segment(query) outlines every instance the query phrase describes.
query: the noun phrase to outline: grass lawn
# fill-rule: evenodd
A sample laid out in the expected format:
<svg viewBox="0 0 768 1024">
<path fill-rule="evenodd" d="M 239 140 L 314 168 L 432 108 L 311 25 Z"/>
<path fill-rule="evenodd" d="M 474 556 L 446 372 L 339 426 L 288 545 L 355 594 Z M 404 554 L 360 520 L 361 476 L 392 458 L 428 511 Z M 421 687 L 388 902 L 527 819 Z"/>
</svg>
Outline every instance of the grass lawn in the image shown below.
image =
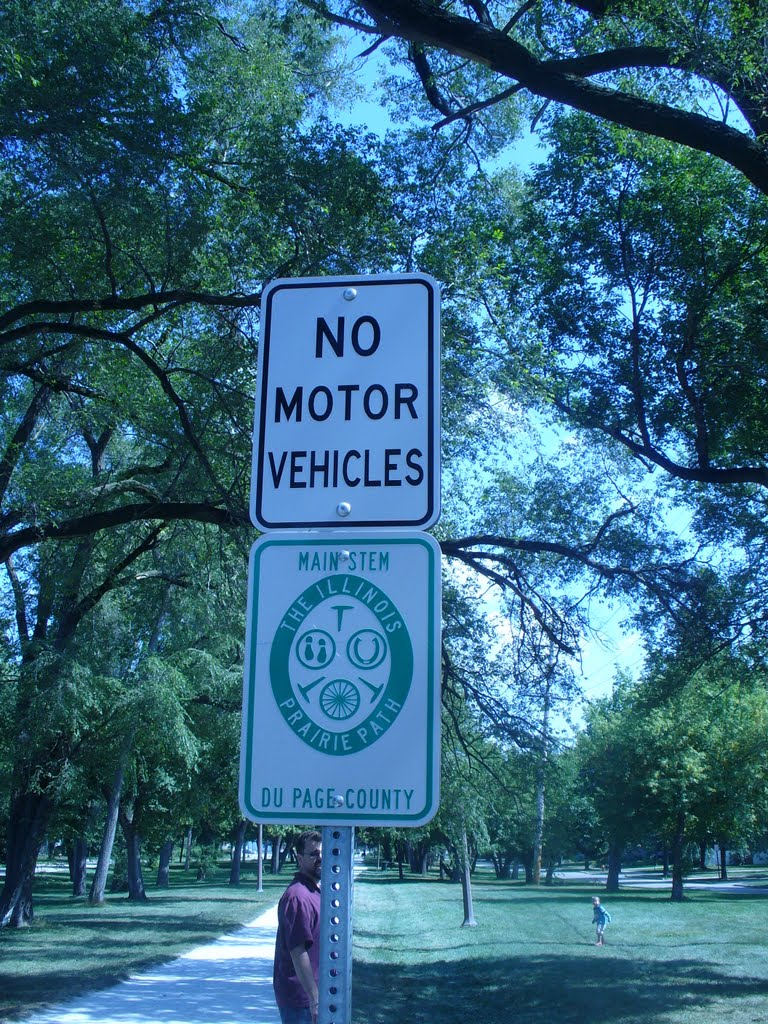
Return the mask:
<svg viewBox="0 0 768 1024">
<path fill-rule="evenodd" d="M 195 870 L 172 869 L 169 889 L 147 888 L 149 899 L 143 904 L 130 903 L 124 895 L 108 895 L 103 906 L 89 907 L 84 899 L 72 899 L 66 866 L 37 876 L 34 889 L 35 922 L 29 929 L 0 930 L 0 1021 L 13 1020 L 45 1004 L 63 1001 L 86 991 L 105 987 L 144 967 L 167 961 L 180 953 L 233 930 L 250 921 L 277 901 L 290 873 L 274 878 L 264 874 L 264 892 L 259 894 L 254 873 L 245 870 L 240 888 L 227 885 L 228 869 L 215 869 L 204 882 L 195 882 Z"/>
<path fill-rule="evenodd" d="M 463 928 L 461 889 L 432 877 L 398 880 L 396 872 L 371 870 L 360 877 L 355 890 L 354 931 L 353 1024 L 638 1024 L 768 1024 L 768 894 L 692 890 L 684 903 L 672 903 L 666 890 L 629 888 L 608 897 L 599 885 L 566 872 L 558 886 L 533 889 L 479 871 L 472 882 L 477 928 Z M 291 873 L 264 877 L 265 892 L 258 893 L 254 876 L 247 872 L 239 889 L 229 887 L 224 869 L 204 882 L 176 868 L 168 891 L 149 888 L 150 900 L 137 906 L 122 896 L 111 896 L 102 908 L 71 899 L 65 869 L 39 876 L 36 885 L 36 922 L 30 929 L 0 932 L 0 1021 L 14 1020 L 38 1008 L 105 985 L 234 929 L 276 902 Z M 604 948 L 595 948 L 590 897 L 599 893 L 612 914 Z M 646 872 L 660 883 L 660 872 Z"/>
<path fill-rule="evenodd" d="M 370 873 L 357 884 L 355 895 L 355 965 L 353 979 L 353 1024 L 440 1022 L 444 1024 L 603 1024 L 768 1024 L 768 895 L 691 891 L 684 903 L 672 903 L 668 891 L 628 889 L 610 897 L 594 884 L 572 882 L 536 890 L 481 874 L 472 884 L 477 928 L 463 928 L 461 889 L 436 880 L 399 882 Z M 591 896 L 599 895 L 612 914 L 604 948 L 594 947 Z"/>
</svg>

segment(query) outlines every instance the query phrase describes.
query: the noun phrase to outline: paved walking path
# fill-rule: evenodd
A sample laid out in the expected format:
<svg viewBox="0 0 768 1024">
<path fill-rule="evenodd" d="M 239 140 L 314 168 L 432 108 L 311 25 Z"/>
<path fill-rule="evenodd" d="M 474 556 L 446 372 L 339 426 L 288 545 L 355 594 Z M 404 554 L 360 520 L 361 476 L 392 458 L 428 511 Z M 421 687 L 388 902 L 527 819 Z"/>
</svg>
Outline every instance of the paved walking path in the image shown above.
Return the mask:
<svg viewBox="0 0 768 1024">
<path fill-rule="evenodd" d="M 753 873 L 748 875 L 737 875 L 726 880 L 720 880 L 714 869 L 710 869 L 709 873 L 698 872 L 684 877 L 684 890 L 701 890 L 724 891 L 747 894 L 763 894 L 768 892 L 768 872 Z M 671 874 L 665 877 L 658 871 L 631 868 L 620 873 L 619 880 L 620 889 L 635 888 L 645 888 L 661 890 L 671 889 L 672 883 Z M 603 871 L 570 870 L 564 873 L 556 873 L 556 878 L 561 881 L 582 880 L 601 886 L 605 886 L 607 874 Z"/>
<path fill-rule="evenodd" d="M 279 1015 L 273 1000 L 272 972 L 277 913 L 276 905 L 239 931 L 192 950 L 172 961 L 130 978 L 114 986 L 24 1018 L 23 1024 L 231 1024 L 279 1024 Z"/>
</svg>

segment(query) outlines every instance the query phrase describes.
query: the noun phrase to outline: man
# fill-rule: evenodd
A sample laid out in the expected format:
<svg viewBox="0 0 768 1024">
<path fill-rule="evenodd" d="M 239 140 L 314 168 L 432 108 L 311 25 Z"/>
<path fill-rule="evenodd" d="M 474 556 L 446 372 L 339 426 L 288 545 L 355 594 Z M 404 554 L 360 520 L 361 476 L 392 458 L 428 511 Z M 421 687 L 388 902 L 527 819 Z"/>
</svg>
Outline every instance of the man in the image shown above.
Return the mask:
<svg viewBox="0 0 768 1024">
<path fill-rule="evenodd" d="M 315 830 L 302 833 L 296 844 L 296 851 L 298 871 L 280 899 L 278 907 L 278 927 L 276 940 L 273 981 L 276 1000 L 283 1024 L 317 1024 L 320 914 L 320 884 L 322 860 L 322 836 Z"/>
</svg>

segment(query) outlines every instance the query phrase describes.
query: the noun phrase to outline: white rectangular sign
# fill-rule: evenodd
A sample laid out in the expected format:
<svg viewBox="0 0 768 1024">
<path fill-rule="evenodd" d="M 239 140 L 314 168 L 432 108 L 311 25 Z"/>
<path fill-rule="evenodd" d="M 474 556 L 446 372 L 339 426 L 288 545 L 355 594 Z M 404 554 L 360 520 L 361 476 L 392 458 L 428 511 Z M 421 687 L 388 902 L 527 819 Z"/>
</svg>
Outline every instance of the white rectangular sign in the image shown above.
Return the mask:
<svg viewBox="0 0 768 1024">
<path fill-rule="evenodd" d="M 414 274 L 337 278 L 284 279 L 272 282 L 263 292 L 253 455 L 251 518 L 259 529 L 395 526 L 424 530 L 438 520 L 440 508 L 440 434 L 439 381 L 440 295 L 437 283 L 429 275 Z"/>
<path fill-rule="evenodd" d="M 239 798 L 244 815 L 256 822 L 417 826 L 431 820 L 439 807 L 440 709 L 440 547 L 428 534 L 394 531 L 336 532 L 320 536 L 296 533 L 271 533 L 258 539 L 251 552 Z"/>
</svg>

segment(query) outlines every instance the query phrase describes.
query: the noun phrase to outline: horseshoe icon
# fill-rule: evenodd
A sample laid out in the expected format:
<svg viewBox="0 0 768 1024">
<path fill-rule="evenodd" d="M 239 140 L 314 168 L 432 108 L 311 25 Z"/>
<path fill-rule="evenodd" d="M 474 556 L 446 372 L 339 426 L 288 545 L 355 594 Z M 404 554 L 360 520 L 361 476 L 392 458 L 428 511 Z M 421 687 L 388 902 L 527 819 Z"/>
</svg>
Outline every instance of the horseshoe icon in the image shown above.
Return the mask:
<svg viewBox="0 0 768 1024">
<path fill-rule="evenodd" d="M 347 645 L 347 655 L 351 663 L 357 668 L 363 670 L 368 670 L 378 667 L 385 660 L 387 653 L 387 643 L 382 634 L 369 628 L 356 631 L 350 638 Z"/>
</svg>

